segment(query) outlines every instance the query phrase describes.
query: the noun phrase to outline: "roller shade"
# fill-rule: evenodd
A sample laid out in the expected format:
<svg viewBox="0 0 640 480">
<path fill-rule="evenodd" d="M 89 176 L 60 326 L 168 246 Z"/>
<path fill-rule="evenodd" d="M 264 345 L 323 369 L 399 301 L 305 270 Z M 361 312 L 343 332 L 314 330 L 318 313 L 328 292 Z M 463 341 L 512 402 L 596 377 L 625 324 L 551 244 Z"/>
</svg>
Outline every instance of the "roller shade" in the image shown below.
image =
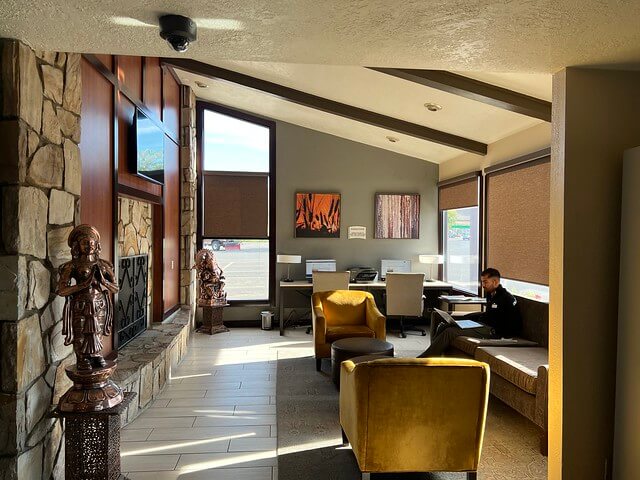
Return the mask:
<svg viewBox="0 0 640 480">
<path fill-rule="evenodd" d="M 479 176 L 474 176 L 460 181 L 439 186 L 439 208 L 441 211 L 467 207 L 478 206 L 479 202 Z"/>
<path fill-rule="evenodd" d="M 203 178 L 203 224 L 202 233 L 205 238 L 268 238 L 268 175 L 229 175 L 204 173 Z"/>
<path fill-rule="evenodd" d="M 549 233 L 550 211 L 550 157 L 547 156 L 537 160 L 488 174 L 485 179 L 487 244 L 486 245 L 486 266 L 497 268 L 505 278 L 547 285 L 549 281 Z"/>
</svg>

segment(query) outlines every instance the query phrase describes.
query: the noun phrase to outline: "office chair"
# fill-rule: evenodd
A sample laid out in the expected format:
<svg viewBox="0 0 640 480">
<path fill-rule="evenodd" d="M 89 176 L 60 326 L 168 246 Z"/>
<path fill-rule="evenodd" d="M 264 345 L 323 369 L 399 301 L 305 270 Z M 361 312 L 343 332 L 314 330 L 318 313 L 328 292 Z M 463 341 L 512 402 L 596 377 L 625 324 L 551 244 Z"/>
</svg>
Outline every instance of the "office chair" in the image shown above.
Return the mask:
<svg viewBox="0 0 640 480">
<path fill-rule="evenodd" d="M 424 273 L 388 273 L 386 277 L 386 313 L 387 317 L 393 316 L 400 317 L 400 338 L 406 338 L 406 330 L 419 331 L 423 337 L 426 335 L 426 331 L 414 326 L 405 326 L 404 321 L 405 317 L 422 317 L 424 302 L 423 287 L 424 277 Z"/>
<path fill-rule="evenodd" d="M 314 271 L 312 274 L 312 293 L 336 290 L 348 290 L 349 286 L 350 273 L 348 271 L 344 272 L 330 272 Z M 306 333 L 310 334 L 312 330 L 312 326 L 307 328 Z"/>
</svg>

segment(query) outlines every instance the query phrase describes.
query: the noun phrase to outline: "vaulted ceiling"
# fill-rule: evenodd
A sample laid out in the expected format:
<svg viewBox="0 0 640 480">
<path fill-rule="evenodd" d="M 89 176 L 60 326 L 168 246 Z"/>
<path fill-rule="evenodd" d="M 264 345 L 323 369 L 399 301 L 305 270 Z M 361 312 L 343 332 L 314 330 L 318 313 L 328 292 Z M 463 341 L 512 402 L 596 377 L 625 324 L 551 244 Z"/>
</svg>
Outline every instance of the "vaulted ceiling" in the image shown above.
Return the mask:
<svg viewBox="0 0 640 480">
<path fill-rule="evenodd" d="M 247 62 L 216 62 L 217 66 L 325 98 L 488 144 L 541 123 L 542 120 L 526 116 L 361 67 Z M 310 108 L 258 90 L 176 69 L 182 82 L 192 86 L 199 98 L 375 146 L 437 163 L 441 163 L 460 155 L 461 150 L 398 132 Z M 539 93 L 544 98 L 550 98 L 551 80 L 549 75 L 519 75 L 515 76 L 490 75 L 492 81 L 499 79 L 502 85 L 515 87 L 522 93 Z M 426 103 L 435 103 L 443 108 L 439 111 L 433 112 L 424 107 Z"/>
</svg>

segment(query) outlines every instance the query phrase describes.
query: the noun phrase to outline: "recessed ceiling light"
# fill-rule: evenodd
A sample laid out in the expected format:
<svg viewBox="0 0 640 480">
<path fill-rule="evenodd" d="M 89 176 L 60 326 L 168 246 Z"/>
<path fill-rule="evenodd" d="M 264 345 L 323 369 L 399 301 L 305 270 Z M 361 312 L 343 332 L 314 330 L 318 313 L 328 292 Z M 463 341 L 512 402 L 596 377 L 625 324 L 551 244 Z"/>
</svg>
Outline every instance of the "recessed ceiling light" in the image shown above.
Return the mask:
<svg viewBox="0 0 640 480">
<path fill-rule="evenodd" d="M 208 88 L 208 84 L 204 83 L 200 81 L 195 81 L 196 86 L 198 86 L 200 88 Z"/>
<path fill-rule="evenodd" d="M 429 111 L 434 112 L 440 111 L 442 108 L 442 106 L 438 104 L 429 102 L 424 104 L 424 107 L 428 109 Z"/>
<path fill-rule="evenodd" d="M 399 138 L 391 136 L 387 136 L 386 138 L 389 142 L 394 143 L 395 143 L 399 142 Z"/>
</svg>

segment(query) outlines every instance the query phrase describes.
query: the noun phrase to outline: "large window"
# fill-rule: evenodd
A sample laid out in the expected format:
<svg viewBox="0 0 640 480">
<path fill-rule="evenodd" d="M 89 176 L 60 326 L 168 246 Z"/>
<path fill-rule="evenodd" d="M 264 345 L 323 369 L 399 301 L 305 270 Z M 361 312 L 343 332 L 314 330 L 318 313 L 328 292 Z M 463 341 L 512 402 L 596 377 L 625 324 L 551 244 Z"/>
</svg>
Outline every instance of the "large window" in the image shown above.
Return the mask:
<svg viewBox="0 0 640 480">
<path fill-rule="evenodd" d="M 479 262 L 479 210 L 477 206 L 472 207 L 453 209 L 442 211 L 442 227 L 443 237 L 442 241 L 444 258 L 443 275 L 445 281 L 452 284 L 458 289 L 473 294 L 477 294 L 479 286 L 478 280 Z"/>
<path fill-rule="evenodd" d="M 438 200 L 441 219 L 441 246 L 443 257 L 443 280 L 453 285 L 456 289 L 473 294 L 479 294 L 480 239 L 481 235 L 480 222 L 480 210 L 479 203 L 481 182 L 480 171 L 475 173 L 440 183 Z"/>
<path fill-rule="evenodd" d="M 274 236 L 273 227 L 274 169 L 273 144 L 275 136 L 273 123 L 242 114 L 220 107 L 201 104 L 199 108 L 199 142 L 201 154 L 201 178 L 200 203 L 201 207 L 199 229 L 202 247 L 213 249 L 218 263 L 224 272 L 227 298 L 230 302 L 267 302 L 273 299 Z"/>
</svg>

